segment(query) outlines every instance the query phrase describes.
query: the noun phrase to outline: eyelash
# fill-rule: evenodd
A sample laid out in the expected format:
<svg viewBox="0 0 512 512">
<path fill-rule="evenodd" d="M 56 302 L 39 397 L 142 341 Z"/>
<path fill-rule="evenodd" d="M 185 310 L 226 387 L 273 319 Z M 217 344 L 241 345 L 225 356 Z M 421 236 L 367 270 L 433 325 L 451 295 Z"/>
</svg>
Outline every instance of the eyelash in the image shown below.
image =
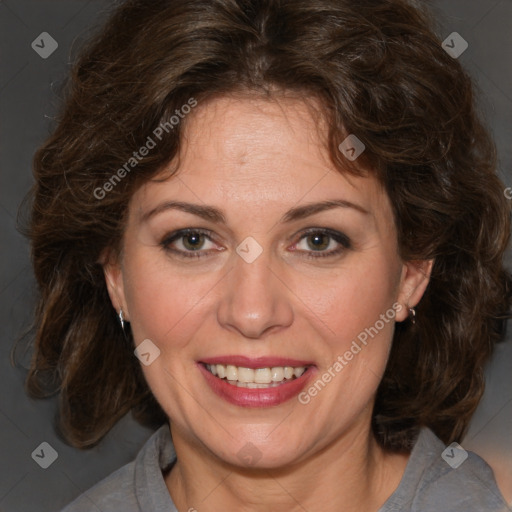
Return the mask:
<svg viewBox="0 0 512 512">
<path fill-rule="evenodd" d="M 301 233 L 298 243 L 309 236 L 314 235 L 324 235 L 329 237 L 340 245 L 339 249 L 328 251 L 305 251 L 305 258 L 317 259 L 336 256 L 340 254 L 344 251 L 352 248 L 350 239 L 342 233 L 332 230 L 324 228 L 309 228 Z M 213 242 L 212 237 L 213 233 L 209 230 L 198 228 L 187 228 L 172 233 L 167 236 L 160 242 L 160 246 L 167 252 L 171 252 L 185 259 L 190 258 L 198 259 L 207 256 L 201 250 L 195 251 L 185 251 L 173 249 L 169 247 L 175 241 L 192 234 L 201 235 L 205 235 L 209 240 Z"/>
</svg>

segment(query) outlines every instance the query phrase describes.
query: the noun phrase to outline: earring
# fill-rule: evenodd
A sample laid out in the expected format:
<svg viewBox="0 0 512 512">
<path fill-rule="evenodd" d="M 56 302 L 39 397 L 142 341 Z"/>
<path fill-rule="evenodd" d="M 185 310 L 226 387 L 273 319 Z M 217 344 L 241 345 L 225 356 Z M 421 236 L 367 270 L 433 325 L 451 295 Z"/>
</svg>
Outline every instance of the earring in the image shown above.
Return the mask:
<svg viewBox="0 0 512 512">
<path fill-rule="evenodd" d="M 410 308 L 409 309 L 409 318 L 412 324 L 415 324 L 416 322 L 416 312 L 414 307 Z"/>
<path fill-rule="evenodd" d="M 122 309 L 120 309 L 119 314 L 119 319 L 121 327 L 124 333 L 124 322 L 123 313 Z"/>
</svg>

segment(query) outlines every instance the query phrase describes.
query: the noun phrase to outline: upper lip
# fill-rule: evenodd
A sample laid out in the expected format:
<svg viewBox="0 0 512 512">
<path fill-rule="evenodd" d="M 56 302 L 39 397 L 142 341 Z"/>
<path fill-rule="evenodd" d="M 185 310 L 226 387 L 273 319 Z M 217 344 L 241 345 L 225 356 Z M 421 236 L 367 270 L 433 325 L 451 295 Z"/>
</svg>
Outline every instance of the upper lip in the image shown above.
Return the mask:
<svg viewBox="0 0 512 512">
<path fill-rule="evenodd" d="M 314 364 L 313 362 L 309 361 L 294 359 L 283 357 L 264 356 L 256 358 L 250 358 L 246 356 L 236 355 L 226 355 L 202 359 L 198 362 L 211 365 L 216 364 L 230 365 L 254 369 L 270 367 L 281 367 L 288 366 L 293 367 L 310 366 Z"/>
</svg>

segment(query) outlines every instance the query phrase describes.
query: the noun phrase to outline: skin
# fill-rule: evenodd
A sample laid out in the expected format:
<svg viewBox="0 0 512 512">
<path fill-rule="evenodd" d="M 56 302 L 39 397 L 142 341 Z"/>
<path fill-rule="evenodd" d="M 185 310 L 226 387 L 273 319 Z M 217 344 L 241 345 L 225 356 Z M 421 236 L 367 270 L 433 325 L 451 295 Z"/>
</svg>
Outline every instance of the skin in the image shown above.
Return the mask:
<svg viewBox="0 0 512 512">
<path fill-rule="evenodd" d="M 377 445 L 369 427 L 373 403 L 389 354 L 395 321 L 407 321 L 408 308 L 417 305 L 428 283 L 432 262 L 403 262 L 398 254 L 397 233 L 388 196 L 374 177 L 356 177 L 338 172 L 330 161 L 324 142 L 324 127 L 317 113 L 299 99 L 229 96 L 201 103 L 187 119 L 177 175 L 170 177 L 162 170 L 164 180 L 147 182 L 131 199 L 121 258 L 110 257 L 104 268 L 112 303 L 130 321 L 136 344 L 149 337 L 162 353 L 143 370 L 151 390 L 168 415 L 178 461 L 164 479 L 178 510 L 216 511 L 220 510 L 265 511 L 281 508 L 291 511 L 376 511 L 395 490 L 403 474 L 409 456 L 386 453 Z M 327 371 L 363 329 L 372 326 L 395 302 L 403 306 L 393 319 L 305 406 L 294 398 L 278 406 L 253 409 L 232 405 L 214 394 L 195 365 L 198 360 L 219 355 L 278 356 L 314 361 L 318 378 Z M 160 245 L 165 236 L 185 227 L 211 230 L 212 240 L 205 238 L 200 259 L 181 257 Z M 144 220 L 144 214 L 170 199 L 221 208 L 226 219 L 226 225 L 171 208 Z M 332 199 L 342 199 L 363 208 L 336 207 L 287 224 L 280 220 L 291 207 Z M 322 239 L 324 254 L 342 248 L 339 254 L 317 259 L 308 256 L 320 253 L 302 232 L 309 227 L 334 229 L 350 239 L 349 249 L 328 237 Z M 250 235 L 262 246 L 263 253 L 250 265 L 235 252 L 238 245 Z M 261 458 L 249 465 L 237 453 L 250 441 Z M 173 241 L 171 248 L 190 252 L 190 238 Z"/>
</svg>

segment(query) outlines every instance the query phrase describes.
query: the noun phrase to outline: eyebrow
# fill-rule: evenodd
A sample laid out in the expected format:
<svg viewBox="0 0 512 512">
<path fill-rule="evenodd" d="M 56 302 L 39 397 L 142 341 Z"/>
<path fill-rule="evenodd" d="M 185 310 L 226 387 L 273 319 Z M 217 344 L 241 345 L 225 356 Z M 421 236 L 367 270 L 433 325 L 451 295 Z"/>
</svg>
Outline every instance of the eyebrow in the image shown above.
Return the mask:
<svg viewBox="0 0 512 512">
<path fill-rule="evenodd" d="M 175 209 L 189 213 L 210 221 L 221 224 L 226 224 L 226 218 L 221 210 L 215 207 L 179 201 L 166 201 L 145 213 L 141 217 L 141 221 L 145 222 L 162 212 Z M 286 212 L 280 220 L 283 224 L 303 219 L 320 212 L 336 208 L 348 208 L 353 209 L 363 214 L 368 215 L 369 211 L 358 205 L 349 201 L 339 199 L 312 203 L 293 208 Z"/>
</svg>

